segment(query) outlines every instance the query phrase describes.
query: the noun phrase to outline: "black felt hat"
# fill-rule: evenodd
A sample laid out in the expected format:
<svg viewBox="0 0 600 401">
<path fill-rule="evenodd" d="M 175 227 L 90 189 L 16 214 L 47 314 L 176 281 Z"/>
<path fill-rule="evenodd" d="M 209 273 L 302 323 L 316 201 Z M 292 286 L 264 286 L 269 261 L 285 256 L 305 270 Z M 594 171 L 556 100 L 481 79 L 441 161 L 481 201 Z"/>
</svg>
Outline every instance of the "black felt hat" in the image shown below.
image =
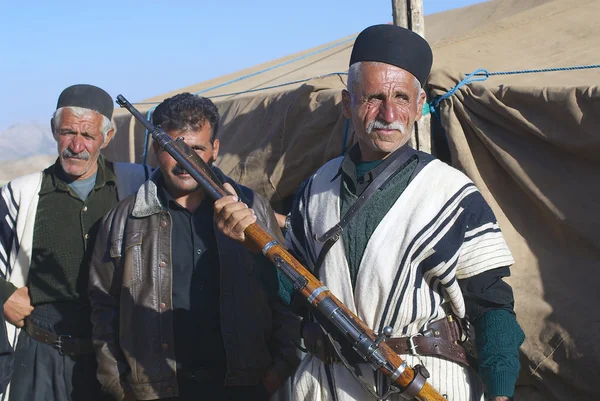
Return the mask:
<svg viewBox="0 0 600 401">
<path fill-rule="evenodd" d="M 112 98 L 107 92 L 102 89 L 92 85 L 82 84 L 78 84 L 69 87 L 63 90 L 58 99 L 56 110 L 62 107 L 79 107 L 93 110 L 111 119 L 114 108 Z"/>
<path fill-rule="evenodd" d="M 350 60 L 350 65 L 363 61 L 383 62 L 406 70 L 416 77 L 423 86 L 430 72 L 433 61 L 432 51 L 427 41 L 415 32 L 398 26 L 387 24 L 369 26 L 359 34 L 355 41 Z"/>
</svg>

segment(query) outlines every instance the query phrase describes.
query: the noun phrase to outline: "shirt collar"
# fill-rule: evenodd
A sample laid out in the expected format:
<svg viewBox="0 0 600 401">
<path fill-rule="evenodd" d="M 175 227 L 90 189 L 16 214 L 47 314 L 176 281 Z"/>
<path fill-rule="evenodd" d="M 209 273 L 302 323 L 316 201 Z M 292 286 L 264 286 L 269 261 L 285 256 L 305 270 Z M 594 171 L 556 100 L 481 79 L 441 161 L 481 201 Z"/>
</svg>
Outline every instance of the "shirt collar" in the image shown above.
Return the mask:
<svg viewBox="0 0 600 401">
<path fill-rule="evenodd" d="M 361 163 L 361 152 L 358 143 L 355 143 L 345 156 L 335 176 L 331 179 L 331 183 L 341 175 L 346 183 L 352 183 L 356 186 L 357 181 L 371 180 L 384 170 L 389 163 L 397 156 L 406 152 L 413 151 L 413 149 L 407 144 L 396 150 L 390 155 L 380 164 L 372 170 L 360 177 L 356 177 L 356 168 L 357 164 Z"/>
<path fill-rule="evenodd" d="M 185 212 L 189 214 L 194 214 L 198 211 L 207 208 L 212 208 L 211 202 L 208 200 L 211 199 L 207 196 L 203 199 L 199 206 L 194 213 L 191 213 L 190 210 L 184 207 L 178 203 L 168 191 L 165 184 L 164 177 L 160 171 L 158 175 L 157 174 L 156 182 L 158 197 L 162 206 L 167 209 L 177 211 L 181 211 Z"/>
<path fill-rule="evenodd" d="M 68 192 L 69 188 L 68 186 L 69 182 L 58 158 L 53 165 L 44 170 L 45 179 L 43 180 L 39 195 L 42 195 L 59 190 L 61 191 Z M 98 168 L 94 190 L 101 188 L 107 184 L 107 183 L 116 184 L 116 177 L 112 168 L 112 163 L 106 160 L 101 154 L 97 160 Z"/>
<path fill-rule="evenodd" d="M 166 187 L 163 175 L 161 173 L 157 175 L 156 180 L 157 192 L 160 202 L 164 208 L 175 210 L 188 211 L 176 201 L 168 191 Z"/>
</svg>

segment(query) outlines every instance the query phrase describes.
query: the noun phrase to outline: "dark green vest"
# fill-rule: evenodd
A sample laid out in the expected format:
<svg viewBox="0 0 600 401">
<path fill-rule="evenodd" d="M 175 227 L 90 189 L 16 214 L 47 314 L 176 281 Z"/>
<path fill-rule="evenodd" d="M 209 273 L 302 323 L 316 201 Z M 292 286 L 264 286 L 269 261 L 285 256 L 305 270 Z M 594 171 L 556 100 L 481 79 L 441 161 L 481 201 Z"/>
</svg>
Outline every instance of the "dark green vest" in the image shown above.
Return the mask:
<svg viewBox="0 0 600 401">
<path fill-rule="evenodd" d="M 98 162 L 98 169 L 95 187 L 83 202 L 62 178 L 64 173 L 58 161 L 52 166 L 43 171 L 43 175 L 34 227 L 31 267 L 28 278 L 28 286 L 33 305 L 67 301 L 88 302 L 87 292 L 89 263 L 101 218 L 118 202 L 115 176 L 111 164 L 101 156 Z"/>
</svg>

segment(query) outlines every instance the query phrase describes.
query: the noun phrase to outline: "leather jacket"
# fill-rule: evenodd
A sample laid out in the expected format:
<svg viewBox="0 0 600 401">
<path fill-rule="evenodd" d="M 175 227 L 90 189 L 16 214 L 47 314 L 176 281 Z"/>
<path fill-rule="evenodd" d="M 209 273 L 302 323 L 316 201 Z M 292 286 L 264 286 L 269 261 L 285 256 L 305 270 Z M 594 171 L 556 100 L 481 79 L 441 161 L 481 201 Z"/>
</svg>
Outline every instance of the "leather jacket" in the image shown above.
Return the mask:
<svg viewBox="0 0 600 401">
<path fill-rule="evenodd" d="M 126 392 L 133 391 L 137 399 L 143 400 L 177 396 L 178 392 L 173 334 L 171 248 L 171 216 L 158 199 L 156 182 L 161 172 L 157 169 L 151 178 L 138 190 L 137 194 L 124 200 L 111 210 L 102 222 L 90 269 L 89 295 L 92 307 L 93 338 L 98 360 L 98 378 L 104 390 L 120 401 Z M 292 374 L 299 363 L 293 343 L 299 343 L 299 323 L 296 317 L 284 307 L 277 296 L 268 296 L 261 285 L 254 270 L 253 257 L 241 244 L 225 236 L 215 227 L 220 266 L 220 293 L 221 329 L 226 352 L 227 371 L 225 381 L 225 386 L 254 385 L 260 383 L 267 372 L 277 374 L 284 378 Z M 261 197 L 247 188 L 237 185 L 215 168 L 216 175 L 232 184 L 245 203 L 252 207 L 262 225 L 277 238 L 281 240 L 281 233 L 269 204 Z M 210 347 L 212 344 L 198 344 L 199 347 Z"/>
</svg>

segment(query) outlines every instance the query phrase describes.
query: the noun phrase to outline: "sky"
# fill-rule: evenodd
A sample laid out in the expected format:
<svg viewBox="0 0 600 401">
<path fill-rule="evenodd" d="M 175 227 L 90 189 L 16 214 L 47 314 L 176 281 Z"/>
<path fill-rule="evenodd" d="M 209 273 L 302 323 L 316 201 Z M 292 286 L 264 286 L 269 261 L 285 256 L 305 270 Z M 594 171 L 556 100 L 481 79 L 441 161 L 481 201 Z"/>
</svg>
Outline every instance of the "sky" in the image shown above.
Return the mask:
<svg viewBox="0 0 600 401">
<path fill-rule="evenodd" d="M 223 1 L 187 0 L 130 0 L 91 2 L 83 0 L 32 0 L 25 2 L 0 0 L 0 131 L 18 123 L 47 123 L 55 109 L 57 97 L 63 89 L 73 84 L 86 83 L 101 87 L 114 97 L 121 92 L 132 102 L 141 100 L 327 43 L 359 32 L 367 26 L 392 21 L 392 0 L 237 0 Z M 423 0 L 425 15 L 478 3 L 483 0 Z"/>
</svg>

